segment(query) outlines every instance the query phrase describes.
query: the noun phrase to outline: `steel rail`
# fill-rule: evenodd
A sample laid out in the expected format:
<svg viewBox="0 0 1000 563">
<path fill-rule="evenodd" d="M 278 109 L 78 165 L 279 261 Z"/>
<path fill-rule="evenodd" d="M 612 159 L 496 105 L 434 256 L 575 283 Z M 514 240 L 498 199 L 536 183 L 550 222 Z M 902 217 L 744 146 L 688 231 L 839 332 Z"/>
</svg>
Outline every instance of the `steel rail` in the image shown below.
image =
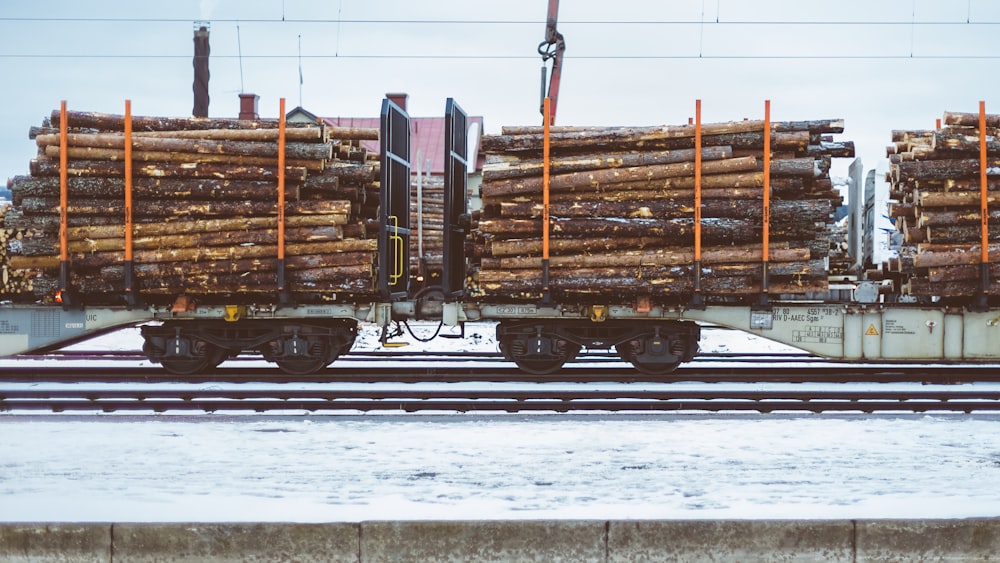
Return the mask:
<svg viewBox="0 0 1000 563">
<path fill-rule="evenodd" d="M 753 383 L 784 382 L 806 383 L 811 382 L 834 383 L 860 382 L 869 383 L 900 383 L 904 382 L 937 383 L 1000 382 L 1000 372 L 995 365 L 936 365 L 911 366 L 892 364 L 841 364 L 830 362 L 800 362 L 775 365 L 768 363 L 719 361 L 717 365 L 687 364 L 666 375 L 642 374 L 626 364 L 572 364 L 554 374 L 540 375 L 525 374 L 511 364 L 469 366 L 467 361 L 441 361 L 410 366 L 399 362 L 358 365 L 334 365 L 314 375 L 292 376 L 262 362 L 251 367 L 234 362 L 197 375 L 185 376 L 173 375 L 156 365 L 124 365 L 117 362 L 110 366 L 90 365 L 81 366 L 52 364 L 39 365 L 21 364 L 0 367 L 0 383 L 29 382 L 52 382 L 165 383 L 250 382 L 273 383 L 302 382 L 374 383 L 463 382 L 567 382 L 578 383 L 601 382 L 637 382 L 664 383 L 685 381 Z"/>
<path fill-rule="evenodd" d="M 443 390 L 439 389 L 313 390 L 257 389 L 253 390 L 209 389 L 166 390 L 162 389 L 93 389 L 18 389 L 0 390 L 0 411 L 103 412 L 241 411 L 268 412 L 292 410 L 314 412 L 374 411 L 405 412 L 434 411 L 470 412 L 475 411 L 527 412 L 632 411 L 754 411 L 764 413 L 783 411 L 874 413 L 881 411 L 922 413 L 936 411 L 965 412 L 1000 412 L 1000 391 L 940 390 L 727 390 L 632 390 L 625 388 L 597 390 Z"/>
</svg>

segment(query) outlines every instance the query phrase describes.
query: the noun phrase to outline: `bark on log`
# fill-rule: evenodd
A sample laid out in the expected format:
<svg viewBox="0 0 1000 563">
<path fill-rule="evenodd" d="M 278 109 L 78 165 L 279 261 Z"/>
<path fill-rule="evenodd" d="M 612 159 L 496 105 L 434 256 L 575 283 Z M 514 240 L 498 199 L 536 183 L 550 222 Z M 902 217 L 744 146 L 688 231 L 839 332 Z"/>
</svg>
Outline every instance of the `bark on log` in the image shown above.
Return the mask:
<svg viewBox="0 0 1000 563">
<path fill-rule="evenodd" d="M 132 150 L 166 153 L 190 153 L 210 155 L 238 155 L 277 158 L 279 149 L 277 142 L 242 141 L 214 139 L 150 137 L 140 135 L 132 137 Z M 118 149 L 125 149 L 125 135 L 111 134 L 89 134 L 73 133 L 67 135 L 67 146 Z M 285 142 L 285 158 L 309 160 L 327 160 L 333 158 L 332 145 L 325 143 L 311 143 Z M 36 138 L 36 143 L 39 147 L 54 146 L 58 148 L 61 143 L 59 135 L 41 135 Z"/>
<path fill-rule="evenodd" d="M 931 210 L 920 210 L 917 226 L 921 227 L 939 227 L 944 226 L 980 224 L 981 220 L 981 215 L 978 208 L 964 208 L 952 211 L 935 209 Z M 988 218 L 990 222 L 1000 221 L 1000 210 L 989 210 Z"/>
<path fill-rule="evenodd" d="M 550 191 L 566 191 L 585 188 L 599 189 L 602 185 L 641 182 L 650 182 L 662 179 L 694 175 L 694 163 L 684 162 L 681 163 L 621 168 L 571 173 L 552 176 L 550 182 Z M 526 178 L 502 181 L 481 185 L 481 192 L 484 197 L 542 192 L 542 177 L 533 176 Z M 720 174 L 755 170 L 757 165 L 756 159 L 751 158 L 715 160 L 703 163 L 702 170 L 704 174 Z"/>
<path fill-rule="evenodd" d="M 242 247 L 212 247 L 188 249 L 139 251 L 134 253 L 134 261 L 144 263 L 174 262 L 212 260 L 232 260 L 277 257 L 277 248 L 274 244 Z M 286 256 L 292 256 L 346 252 L 374 252 L 377 248 L 377 241 L 373 239 L 346 239 L 342 241 L 314 243 L 299 243 L 286 245 Z M 94 253 L 72 253 L 71 258 L 74 267 L 95 268 L 117 265 L 124 261 L 124 252 L 111 252 Z M 29 257 L 11 256 L 10 261 L 11 266 L 18 269 L 54 269 L 59 267 L 59 256 L 39 257 Z"/>
<path fill-rule="evenodd" d="M 552 133 L 616 131 L 627 130 L 642 134 L 653 133 L 661 133 L 664 129 L 675 132 L 678 136 L 694 136 L 694 124 L 676 126 L 620 127 L 595 126 L 591 127 L 585 126 L 559 126 L 551 127 Z M 813 133 L 843 133 L 845 126 L 844 119 L 828 119 L 797 121 L 780 121 L 771 123 L 772 130 L 781 132 L 798 131 L 807 131 Z M 703 124 L 703 135 L 740 132 L 764 131 L 764 120 L 744 120 L 739 121 Z M 501 131 L 503 135 L 541 134 L 544 126 L 504 126 Z"/>
<path fill-rule="evenodd" d="M 243 120 L 234 118 L 203 118 L 144 116 L 132 116 L 133 131 L 209 130 L 216 129 L 278 129 L 278 119 Z M 94 129 L 101 131 L 124 131 L 125 120 L 123 115 L 94 112 L 84 112 L 71 110 L 67 112 L 68 126 L 72 128 Z M 53 127 L 59 128 L 61 116 L 59 110 L 52 110 L 50 120 Z M 287 123 L 288 128 L 315 128 L 314 124 L 301 124 Z"/>
<path fill-rule="evenodd" d="M 694 211 L 693 199 L 661 199 L 638 202 L 593 201 L 561 201 L 550 203 L 550 215 L 560 217 L 591 217 L 672 218 L 692 216 Z M 792 221 L 815 222 L 828 220 L 833 210 L 828 201 L 820 200 L 798 200 L 788 201 L 781 200 L 770 203 L 771 221 Z M 745 201 L 709 199 L 702 202 L 702 217 L 761 219 L 763 212 L 763 205 L 747 205 Z M 500 203 L 500 217 L 541 217 L 544 212 L 541 204 L 530 202 Z"/>
<path fill-rule="evenodd" d="M 133 202 L 133 214 L 138 216 L 172 218 L 191 217 L 231 217 L 277 215 L 277 202 L 263 201 L 237 201 L 221 200 L 217 201 L 151 200 L 139 200 Z M 329 215 L 333 214 L 348 215 L 351 210 L 351 202 L 345 201 L 302 200 L 286 202 L 285 212 L 290 215 L 307 214 Z M 68 207 L 68 213 L 75 215 L 104 215 L 111 214 L 124 217 L 124 202 L 106 199 L 73 199 Z M 25 212 L 58 215 L 60 206 L 59 200 L 54 198 L 32 198 L 23 198 L 22 208 Z"/>
<path fill-rule="evenodd" d="M 186 178 L 213 178 L 235 180 L 266 180 L 277 181 L 277 169 L 270 167 L 248 166 L 233 166 L 218 164 L 193 162 L 184 164 L 155 164 L 133 165 L 133 177 Z M 74 161 L 69 162 L 67 173 L 71 176 L 91 176 L 124 177 L 124 163 L 109 161 Z M 35 160 L 30 163 L 30 171 L 33 176 L 59 176 L 60 172 L 59 161 Z M 307 174 L 306 169 L 299 167 L 286 167 L 286 182 L 303 182 Z"/>
<path fill-rule="evenodd" d="M 689 248 L 665 248 L 649 250 L 627 250 L 610 253 L 559 255 L 550 257 L 550 266 L 554 268 L 599 267 L 624 267 L 650 265 L 661 266 L 670 266 L 691 264 L 694 260 L 693 251 Z M 758 263 L 762 260 L 760 245 L 703 249 L 702 260 L 703 265 L 723 264 Z M 541 269 L 541 256 L 518 256 L 489 259 L 484 259 L 483 265 L 491 264 L 490 269 L 512 270 L 517 269 Z M 775 248 L 770 250 L 769 261 L 773 263 L 796 262 L 805 262 L 810 258 L 808 249 L 794 248 Z M 823 263 L 818 263 L 819 268 L 823 269 Z"/>
<path fill-rule="evenodd" d="M 222 164 L 238 166 L 252 166 L 277 167 L 277 158 L 221 154 L 204 154 L 173 152 L 134 151 L 132 155 L 133 163 L 185 163 L 198 162 L 208 164 Z M 87 147 L 67 147 L 67 157 L 72 160 L 107 160 L 124 162 L 125 154 L 124 149 L 111 149 Z M 324 160 L 286 159 L 286 166 L 300 168 L 316 172 L 322 171 L 324 167 Z M 53 160 L 58 160 L 61 152 L 59 146 L 46 146 L 42 152 L 44 157 Z"/>
<path fill-rule="evenodd" d="M 961 126 L 978 127 L 979 123 L 979 113 L 956 112 L 946 111 L 943 114 L 942 124 L 949 126 Z M 1000 115 L 996 114 L 986 114 L 986 125 L 993 128 L 1000 127 Z"/>
<path fill-rule="evenodd" d="M 979 159 L 951 159 L 943 160 L 904 162 L 891 166 L 891 173 L 896 181 L 900 181 L 920 179 L 924 180 L 933 179 L 943 180 L 951 178 L 978 176 L 980 165 Z M 989 176 L 1000 176 L 1000 160 L 993 158 L 987 161 L 987 172 Z"/>
<path fill-rule="evenodd" d="M 553 159 L 550 165 L 550 174 L 563 174 L 593 170 L 667 164 L 694 161 L 695 157 L 694 149 L 682 149 L 673 151 L 659 151 L 620 153 L 606 153 Z M 483 182 L 492 182 L 508 179 L 543 175 L 543 159 L 534 158 L 500 157 L 491 154 L 487 159 L 487 163 L 483 168 Z M 731 147 L 720 146 L 702 148 L 702 159 L 706 161 L 711 160 L 727 159 L 732 157 Z"/>
<path fill-rule="evenodd" d="M 277 201 L 277 187 L 275 182 L 259 181 L 243 181 L 208 179 L 141 178 L 133 181 L 133 197 L 138 199 L 149 198 L 161 199 L 252 200 Z M 123 178 L 105 178 L 86 176 L 75 176 L 67 179 L 68 196 L 72 199 L 107 198 L 124 198 L 125 182 Z M 15 176 L 9 189 L 20 197 L 38 197 L 59 198 L 60 184 L 58 177 Z M 285 200 L 299 199 L 300 185 L 292 184 L 286 186 Z"/>
<path fill-rule="evenodd" d="M 979 208 L 981 201 L 981 193 L 969 191 L 947 192 L 926 192 L 916 191 L 915 196 L 916 203 L 923 208 L 958 207 L 972 207 Z M 987 203 L 992 206 L 1000 202 L 1000 191 L 996 192 L 987 192 Z"/>
</svg>

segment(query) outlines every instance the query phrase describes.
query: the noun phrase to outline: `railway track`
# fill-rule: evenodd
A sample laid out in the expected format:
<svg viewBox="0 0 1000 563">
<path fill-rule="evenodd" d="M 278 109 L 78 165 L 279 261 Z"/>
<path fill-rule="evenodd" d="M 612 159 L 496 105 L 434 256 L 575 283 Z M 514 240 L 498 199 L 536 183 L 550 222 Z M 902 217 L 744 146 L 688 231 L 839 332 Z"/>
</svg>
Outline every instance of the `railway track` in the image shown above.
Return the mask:
<svg viewBox="0 0 1000 563">
<path fill-rule="evenodd" d="M 782 412 L 857 412 L 864 413 L 887 412 L 925 413 L 930 412 L 1000 412 L 1000 389 L 950 389 L 938 387 L 933 389 L 838 389 L 827 386 L 795 389 L 760 389 L 755 386 L 723 387 L 704 385 L 696 389 L 662 385 L 653 388 L 614 384 L 601 388 L 585 385 L 555 390 L 539 384 L 521 385 L 511 389 L 470 389 L 395 387 L 373 389 L 317 388 L 302 389 L 272 388 L 241 389 L 221 387 L 199 388 L 183 385 L 178 388 L 146 388 L 139 386 L 112 389 L 75 384 L 42 389 L 32 387 L 0 389 L 0 412 L 15 413 L 46 411 L 55 413 L 70 412 L 200 412 L 204 413 L 235 412 L 267 413 L 274 412 L 332 413 L 367 412 L 409 413 L 433 411 L 444 412 L 705 412 L 750 411 L 763 413 Z"/>
<path fill-rule="evenodd" d="M 648 383 L 698 382 L 787 383 L 823 382 L 828 383 L 891 383 L 904 382 L 937 383 L 1000 382 L 1000 369 L 995 365 L 926 365 L 846 364 L 796 355 L 778 362 L 774 355 L 702 357 L 682 366 L 672 373 L 658 376 L 641 374 L 623 361 L 585 358 L 568 364 L 557 373 L 545 375 L 527 375 L 499 357 L 463 354 L 404 356 L 393 356 L 390 363 L 380 355 L 357 355 L 352 353 L 315 375 L 290 376 L 258 358 L 242 356 L 210 371 L 191 376 L 173 375 L 140 357 L 119 355 L 70 355 L 36 361 L 31 357 L 23 357 L 6 365 L 0 364 L 0 382 L 206 383 L 211 382 L 241 383 L 250 382 L 277 383 L 302 382 L 404 383 L 431 382 L 516 382 L 531 383 L 554 382 L 589 383 L 593 382 Z"/>
</svg>

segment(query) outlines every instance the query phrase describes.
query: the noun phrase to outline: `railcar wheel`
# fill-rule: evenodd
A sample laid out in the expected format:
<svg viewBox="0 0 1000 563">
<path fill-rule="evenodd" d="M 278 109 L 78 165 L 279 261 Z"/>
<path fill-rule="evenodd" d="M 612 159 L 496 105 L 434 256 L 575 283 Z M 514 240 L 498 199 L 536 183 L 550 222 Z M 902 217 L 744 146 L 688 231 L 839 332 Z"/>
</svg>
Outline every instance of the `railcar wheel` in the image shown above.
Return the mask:
<svg viewBox="0 0 1000 563">
<path fill-rule="evenodd" d="M 544 375 L 553 373 L 559 370 L 567 361 L 576 357 L 580 350 L 580 345 L 568 341 L 554 336 L 540 334 L 536 336 L 514 335 L 503 335 L 499 341 L 501 352 L 507 359 L 514 362 L 520 370 L 533 375 Z"/>
<path fill-rule="evenodd" d="M 309 375 L 317 373 L 331 363 L 338 355 L 339 349 L 333 346 L 330 338 L 325 336 L 304 337 L 293 336 L 273 341 L 267 345 L 262 351 L 265 357 L 275 362 L 281 371 L 290 375 Z"/>
<path fill-rule="evenodd" d="M 228 351 L 204 341 L 194 340 L 191 344 L 189 356 L 180 356 L 164 357 L 159 360 L 162 367 L 171 374 L 178 375 L 192 375 L 204 372 L 219 365 L 229 356 Z"/>
<path fill-rule="evenodd" d="M 644 337 L 626 341 L 616 345 L 616 351 L 621 359 L 633 365 L 636 370 L 643 374 L 657 376 L 669 374 L 676 370 L 681 363 L 681 357 L 685 344 L 682 340 L 670 341 L 653 335 L 649 335 Z"/>
</svg>

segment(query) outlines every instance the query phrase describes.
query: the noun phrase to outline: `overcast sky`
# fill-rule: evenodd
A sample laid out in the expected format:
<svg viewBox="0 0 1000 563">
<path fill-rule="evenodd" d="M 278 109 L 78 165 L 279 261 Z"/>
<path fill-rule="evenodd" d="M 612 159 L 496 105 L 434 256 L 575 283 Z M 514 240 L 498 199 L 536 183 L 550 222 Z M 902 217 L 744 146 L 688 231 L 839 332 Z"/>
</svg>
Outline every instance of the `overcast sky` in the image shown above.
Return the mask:
<svg viewBox="0 0 1000 563">
<path fill-rule="evenodd" d="M 262 117 L 277 117 L 279 98 L 323 116 L 375 116 L 385 92 L 408 91 L 412 116 L 441 116 L 447 96 L 455 98 L 469 113 L 484 116 L 486 133 L 497 133 L 502 125 L 539 124 L 540 59 L 535 51 L 543 36 L 547 0 L 468 1 L 356 0 L 178 0 L 162 2 L 56 0 L 37 2 L 3 1 L 0 14 L 0 178 L 26 173 L 36 149 L 26 134 L 65 99 L 73 110 L 123 113 L 124 99 L 131 99 L 136 115 L 186 116 L 193 110 L 193 22 L 211 22 L 210 116 L 236 116 L 239 91 L 258 93 Z M 774 120 L 845 118 L 848 130 L 838 138 L 855 141 L 867 169 L 881 163 L 892 129 L 931 128 L 944 111 L 978 111 L 978 100 L 986 100 L 987 111 L 1000 113 L 1000 43 L 1000 3 L 993 0 L 840 0 L 833 2 L 790 0 L 566 0 L 559 9 L 560 29 L 568 42 L 557 119 L 559 125 L 653 125 L 686 123 L 701 98 L 705 123 L 763 116 L 764 99 L 771 99 Z"/>
</svg>

